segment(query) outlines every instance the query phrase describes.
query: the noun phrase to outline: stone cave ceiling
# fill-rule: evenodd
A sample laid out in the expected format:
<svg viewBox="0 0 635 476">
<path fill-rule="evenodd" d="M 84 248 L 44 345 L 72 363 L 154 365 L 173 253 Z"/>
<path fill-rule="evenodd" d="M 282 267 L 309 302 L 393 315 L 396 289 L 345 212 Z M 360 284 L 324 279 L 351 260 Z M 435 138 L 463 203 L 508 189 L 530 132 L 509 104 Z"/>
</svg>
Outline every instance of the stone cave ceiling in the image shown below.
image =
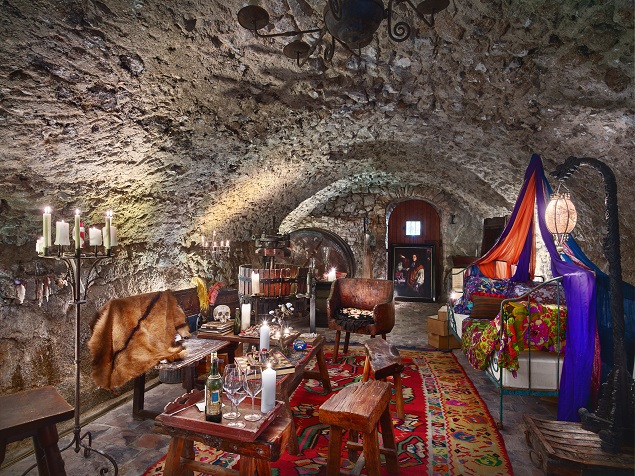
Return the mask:
<svg viewBox="0 0 635 476">
<path fill-rule="evenodd" d="M 509 214 L 532 152 L 542 154 L 547 172 L 570 155 L 601 158 L 614 168 L 618 177 L 623 242 L 635 243 L 632 221 L 635 209 L 630 197 L 635 187 L 633 89 L 633 5 L 631 1 L 453 0 L 430 29 L 402 4 L 395 10 L 414 27 L 413 37 L 400 44 L 389 41 L 384 21 L 371 45 L 358 58 L 338 47 L 331 65 L 318 56 L 300 68 L 281 54 L 287 39 L 259 40 L 235 21 L 242 2 L 205 0 L 172 2 L 97 0 L 72 1 L 6 0 L 0 4 L 0 123 L 3 131 L 0 143 L 0 190 L 5 239 L 19 246 L 32 240 L 45 199 L 59 210 L 113 208 L 124 218 L 121 232 L 135 243 L 161 238 L 177 244 L 187 238 L 173 230 L 178 222 L 188 235 L 203 227 L 231 227 L 243 240 L 270 222 L 273 208 L 279 220 L 302 205 L 304 210 L 356 186 L 420 186 L 430 190 L 429 200 L 442 194 L 478 217 Z M 270 32 L 316 26 L 325 2 L 321 0 L 261 1 L 271 14 Z M 580 213 L 603 218 L 601 180 L 593 173 L 578 173 L 568 185 L 587 198 Z"/>
</svg>

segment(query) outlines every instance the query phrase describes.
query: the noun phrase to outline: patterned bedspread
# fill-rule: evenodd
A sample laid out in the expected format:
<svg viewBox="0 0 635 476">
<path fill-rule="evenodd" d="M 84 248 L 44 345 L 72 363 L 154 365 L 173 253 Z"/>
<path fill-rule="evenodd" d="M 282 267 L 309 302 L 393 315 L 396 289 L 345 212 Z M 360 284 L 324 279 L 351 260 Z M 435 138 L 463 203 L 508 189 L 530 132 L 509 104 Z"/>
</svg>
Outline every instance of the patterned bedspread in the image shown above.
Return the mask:
<svg viewBox="0 0 635 476">
<path fill-rule="evenodd" d="M 518 369 L 518 356 L 520 352 L 527 349 L 531 346 L 531 350 L 547 351 L 564 353 L 566 326 L 566 307 L 561 307 L 558 320 L 558 306 L 554 304 L 542 304 L 531 302 L 528 309 L 527 301 L 507 303 L 503 311 L 502 328 L 500 314 L 493 320 L 465 319 L 463 323 L 462 334 L 462 349 L 472 366 L 480 370 L 486 370 L 490 357 L 494 351 L 498 351 L 498 360 L 500 366 L 514 372 Z"/>
</svg>

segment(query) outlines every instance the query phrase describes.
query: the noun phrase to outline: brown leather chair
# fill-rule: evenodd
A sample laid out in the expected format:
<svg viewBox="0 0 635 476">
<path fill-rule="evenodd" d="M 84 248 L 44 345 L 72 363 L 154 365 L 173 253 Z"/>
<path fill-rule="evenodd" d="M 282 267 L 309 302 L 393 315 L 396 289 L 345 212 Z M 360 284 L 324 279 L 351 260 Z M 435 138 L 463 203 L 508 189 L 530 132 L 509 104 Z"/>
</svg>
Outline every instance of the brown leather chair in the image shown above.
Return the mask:
<svg viewBox="0 0 635 476">
<path fill-rule="evenodd" d="M 377 335 L 381 335 L 384 340 L 387 334 L 393 329 L 395 321 L 395 314 L 393 294 L 393 281 L 389 280 L 353 278 L 340 278 L 333 283 L 327 303 L 328 328 L 336 330 L 336 338 L 333 358 L 333 362 L 337 362 L 341 333 L 345 331 L 345 339 L 343 352 L 347 353 L 351 332 L 368 335 L 373 338 Z M 345 308 L 353 308 L 365 310 L 372 310 L 373 323 L 356 328 L 338 318 L 338 312 Z"/>
</svg>

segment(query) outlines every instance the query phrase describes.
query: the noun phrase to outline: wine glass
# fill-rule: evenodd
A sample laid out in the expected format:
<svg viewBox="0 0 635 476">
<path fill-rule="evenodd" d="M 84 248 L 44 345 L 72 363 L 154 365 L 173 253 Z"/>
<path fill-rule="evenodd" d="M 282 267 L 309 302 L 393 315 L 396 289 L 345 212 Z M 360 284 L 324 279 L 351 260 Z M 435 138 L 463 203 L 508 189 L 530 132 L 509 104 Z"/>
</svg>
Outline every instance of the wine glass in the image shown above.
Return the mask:
<svg viewBox="0 0 635 476">
<path fill-rule="evenodd" d="M 254 397 L 261 391 L 262 385 L 262 371 L 260 367 L 248 367 L 244 377 L 244 388 L 251 397 L 252 408 L 250 414 L 245 415 L 245 420 L 253 422 L 261 419 L 263 415 L 259 412 L 255 413 L 254 406 Z"/>
<path fill-rule="evenodd" d="M 236 413 L 239 417 L 241 415 L 238 411 L 238 406 L 247 396 L 247 392 L 242 385 L 233 395 L 233 401 L 236 406 Z M 245 428 L 245 422 L 241 421 L 232 420 L 226 424 L 231 427 L 240 428 Z"/>
<path fill-rule="evenodd" d="M 234 420 L 241 416 L 237 409 L 234 412 L 234 395 L 242 386 L 240 369 L 234 364 L 227 364 L 224 369 L 223 374 L 223 388 L 229 397 L 230 403 L 230 411 L 223 414 L 223 418 L 230 420 Z"/>
</svg>

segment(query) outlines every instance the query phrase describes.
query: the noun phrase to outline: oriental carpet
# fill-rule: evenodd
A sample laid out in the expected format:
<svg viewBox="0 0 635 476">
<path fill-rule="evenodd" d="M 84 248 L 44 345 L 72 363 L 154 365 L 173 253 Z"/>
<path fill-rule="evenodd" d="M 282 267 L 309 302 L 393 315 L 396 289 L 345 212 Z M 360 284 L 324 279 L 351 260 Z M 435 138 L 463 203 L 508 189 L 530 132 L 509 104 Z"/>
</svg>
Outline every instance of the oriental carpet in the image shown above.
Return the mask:
<svg viewBox="0 0 635 476">
<path fill-rule="evenodd" d="M 400 349 L 405 365 L 402 380 L 406 416 L 403 420 L 396 417 L 393 397 L 391 405 L 401 475 L 513 475 L 512 467 L 506 452 L 503 440 L 485 404 L 453 354 L 442 352 L 426 352 Z M 321 394 L 322 388 L 318 381 L 308 380 L 298 387 L 291 400 L 300 448 L 300 454 L 293 456 L 285 453 L 277 462 L 271 464 L 274 475 L 325 475 L 330 427 L 320 424 L 318 416 L 319 407 L 329 396 Z M 337 391 L 348 384 L 361 380 L 365 358 L 362 346 L 350 346 L 348 355 L 337 364 L 328 364 L 333 391 Z M 195 448 L 197 460 L 238 469 L 240 462 L 238 456 L 196 443 Z M 164 458 L 145 471 L 144 476 L 162 475 Z M 342 469 L 351 469 L 354 464 L 342 450 Z M 332 346 L 326 345 L 325 350 L 328 363 L 332 354 Z M 386 473 L 382 464 L 382 475 Z"/>
</svg>

